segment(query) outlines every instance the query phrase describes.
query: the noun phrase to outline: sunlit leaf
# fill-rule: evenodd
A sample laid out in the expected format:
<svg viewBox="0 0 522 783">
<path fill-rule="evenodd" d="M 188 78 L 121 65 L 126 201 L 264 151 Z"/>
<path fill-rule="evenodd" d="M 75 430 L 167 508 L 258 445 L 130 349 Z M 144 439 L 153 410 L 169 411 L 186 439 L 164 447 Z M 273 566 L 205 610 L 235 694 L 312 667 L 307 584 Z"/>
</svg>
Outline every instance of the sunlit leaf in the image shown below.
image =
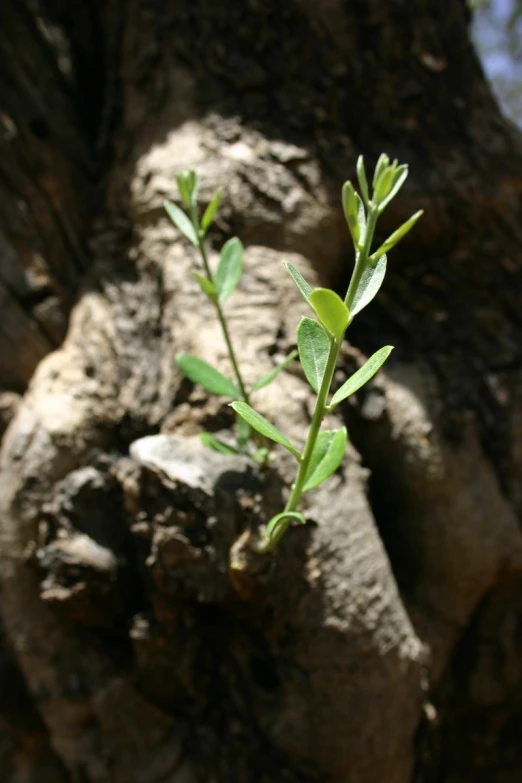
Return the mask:
<svg viewBox="0 0 522 783">
<path fill-rule="evenodd" d="M 395 172 L 394 168 L 390 166 L 381 174 L 376 186 L 372 200 L 383 208 L 382 202 L 389 193 L 393 185 L 393 183 Z"/>
<path fill-rule="evenodd" d="M 232 408 L 250 424 L 253 429 L 284 447 L 299 460 L 300 458 L 300 453 L 281 432 L 264 417 L 246 403 L 241 401 L 237 401 L 229 404 Z"/>
<path fill-rule="evenodd" d="M 384 153 L 382 153 L 379 158 L 375 168 L 373 180 L 372 185 L 374 192 L 376 188 L 380 178 L 385 170 L 389 165 L 389 157 Z"/>
<path fill-rule="evenodd" d="M 243 266 L 243 246 L 241 242 L 237 237 L 233 237 L 226 242 L 223 246 L 220 255 L 220 259 L 217 270 L 214 276 L 214 280 L 218 293 L 219 300 L 222 302 L 226 300 L 236 287 L 241 277 Z"/>
<path fill-rule="evenodd" d="M 189 194 L 190 204 L 195 207 L 197 203 L 198 185 L 198 181 L 196 172 L 192 169 L 187 172 L 187 185 Z"/>
<path fill-rule="evenodd" d="M 343 335 L 350 320 L 350 314 L 347 307 L 339 296 L 334 291 L 324 288 L 318 288 L 313 290 L 310 296 L 310 302 L 319 319 L 324 326 L 336 339 L 340 339 Z"/>
<path fill-rule="evenodd" d="M 353 240 L 354 246 L 357 247 L 364 234 L 366 226 L 366 219 L 364 205 L 359 195 L 353 187 L 352 183 L 349 181 L 343 185 L 342 194 L 343 211 Z"/>
<path fill-rule="evenodd" d="M 185 207 L 189 208 L 191 203 L 190 199 L 189 190 L 187 179 L 187 172 L 181 172 L 176 175 L 176 178 L 179 192 L 183 203 Z"/>
<path fill-rule="evenodd" d="M 351 310 L 352 317 L 362 310 L 376 295 L 380 288 L 385 276 L 387 263 L 387 259 L 385 254 L 375 261 L 368 264 L 364 270 L 356 292 L 354 298 Z"/>
<path fill-rule="evenodd" d="M 396 245 L 412 228 L 423 213 L 423 210 L 420 210 L 411 217 L 389 236 L 387 240 L 380 246 L 376 252 L 372 254 L 372 259 L 377 258 L 384 253 L 386 253 Z"/>
<path fill-rule="evenodd" d="M 213 221 L 220 204 L 221 200 L 222 192 L 222 188 L 219 188 L 216 192 L 211 201 L 207 207 L 203 215 L 201 222 L 201 229 L 205 234 Z"/>
<path fill-rule="evenodd" d="M 345 452 L 347 440 L 347 432 L 345 426 L 336 430 L 326 431 L 319 433 L 312 456 L 303 491 L 307 491 L 316 487 L 324 481 L 335 472 L 341 463 Z"/>
<path fill-rule="evenodd" d="M 284 265 L 294 281 L 298 289 L 307 302 L 311 307 L 310 296 L 313 289 L 306 281 L 298 271 L 291 263 L 284 261 Z"/>
<path fill-rule="evenodd" d="M 342 385 L 334 395 L 329 406 L 329 411 L 342 401 L 356 392 L 374 376 L 387 359 L 393 349 L 393 346 L 385 346 L 372 355 L 358 371 Z"/>
<path fill-rule="evenodd" d="M 176 362 L 181 371 L 193 382 L 202 386 L 209 391 L 217 395 L 223 396 L 234 397 L 240 396 L 240 392 L 234 383 L 227 378 L 219 371 L 200 358 L 183 352 L 176 357 Z"/>
<path fill-rule="evenodd" d="M 359 185 L 363 199 L 366 205 L 368 205 L 370 201 L 369 196 L 367 180 L 364 163 L 362 154 L 358 159 L 357 164 L 357 173 Z"/>
<path fill-rule="evenodd" d="M 381 202 L 379 206 L 379 210 L 381 213 L 384 209 L 397 194 L 404 183 L 408 175 L 408 166 L 405 164 L 398 166 L 394 174 L 392 186 L 388 194 Z"/>
<path fill-rule="evenodd" d="M 251 391 L 254 392 L 269 385 L 277 376 L 284 369 L 296 358 L 298 354 L 297 350 L 294 350 L 289 353 L 285 359 L 260 378 L 253 386 Z"/>
<path fill-rule="evenodd" d="M 198 246 L 198 239 L 196 230 L 188 216 L 175 204 L 169 201 L 164 201 L 164 207 L 169 217 L 173 223 L 178 229 L 193 245 Z"/>
<path fill-rule="evenodd" d="M 323 377 L 330 348 L 330 339 L 323 326 L 316 320 L 304 317 L 299 324 L 297 331 L 297 338 L 300 361 L 307 379 L 314 391 L 318 393 Z"/>
</svg>

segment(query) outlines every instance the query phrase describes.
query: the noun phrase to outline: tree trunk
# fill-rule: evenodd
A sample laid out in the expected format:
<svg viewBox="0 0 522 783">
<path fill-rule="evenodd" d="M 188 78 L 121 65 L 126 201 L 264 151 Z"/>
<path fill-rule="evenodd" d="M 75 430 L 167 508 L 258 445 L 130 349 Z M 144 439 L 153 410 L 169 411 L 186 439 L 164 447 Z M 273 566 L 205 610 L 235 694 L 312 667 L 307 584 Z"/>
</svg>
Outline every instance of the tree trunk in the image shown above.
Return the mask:
<svg viewBox="0 0 522 783">
<path fill-rule="evenodd" d="M 468 40 L 466 3 L 404 0 L 203 2 L 7 0 L 0 9 L 1 95 L 0 223 L 3 231 L 0 261 L 0 382 L 6 391 L 0 411 L 12 419 L 2 443 L 0 479 L 2 598 L 0 763 L 5 781 L 106 783 L 308 783 L 505 782 L 520 780 L 522 539 L 518 517 L 522 509 L 521 254 L 522 147 L 519 134 L 499 113 Z M 282 506 L 293 466 L 276 448 L 270 468 L 262 472 L 243 458 L 220 456 L 199 446 L 198 431 L 231 428 L 230 408 L 185 381 L 175 367 L 174 354 L 187 349 L 228 369 L 222 339 L 190 273 L 197 261 L 161 210 L 164 197 L 175 197 L 175 172 L 193 166 L 200 176 L 203 203 L 222 185 L 226 186 L 210 255 L 232 234 L 246 245 L 244 279 L 227 308 L 248 380 L 253 380 L 293 347 L 303 304 L 279 261 L 290 258 L 310 281 L 344 288 L 353 263 L 338 194 L 361 152 L 372 165 L 381 151 L 410 164 L 410 179 L 379 225 L 382 237 L 420 207 L 426 211 L 414 234 L 390 255 L 388 278 L 376 302 L 350 326 L 338 381 L 384 342 L 396 345 L 385 372 L 330 418 L 348 425 L 352 445 L 340 471 L 306 500 L 307 526 L 289 532 L 276 554 L 252 563 L 241 549 L 241 533 L 256 529 Z M 313 400 L 301 373 L 294 367 L 258 397 L 258 408 L 297 442 L 302 442 Z M 244 565 L 230 576 L 231 557 Z"/>
</svg>

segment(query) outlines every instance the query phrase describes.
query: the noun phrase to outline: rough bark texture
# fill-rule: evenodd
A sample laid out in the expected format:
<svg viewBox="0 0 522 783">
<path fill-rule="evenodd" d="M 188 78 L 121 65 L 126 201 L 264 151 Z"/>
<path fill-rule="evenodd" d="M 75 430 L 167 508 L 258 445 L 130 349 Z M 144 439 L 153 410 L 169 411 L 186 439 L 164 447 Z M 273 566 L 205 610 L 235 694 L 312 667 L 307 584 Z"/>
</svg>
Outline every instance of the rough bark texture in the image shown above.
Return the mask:
<svg viewBox="0 0 522 783">
<path fill-rule="evenodd" d="M 522 150 L 519 134 L 499 115 L 469 43 L 465 3 L 311 0 L 232 2 L 128 0 L 28 3 L 11 1 L 0 8 L 1 116 L 0 364 L 2 443 L 0 485 L 3 635 L 0 640 L 0 762 L 5 782 L 211 783 L 474 781 L 513 783 L 521 778 L 522 758 L 517 727 L 522 717 L 521 677 L 522 341 L 520 309 Z M 383 149 L 411 165 L 409 183 L 383 221 L 382 234 L 421 206 L 426 213 L 414 236 L 393 255 L 384 291 L 350 329 L 338 381 L 385 340 L 397 347 L 383 374 L 331 419 L 348 423 L 352 443 L 342 470 L 306 500 L 307 526 L 288 534 L 276 556 L 246 563 L 244 574 L 230 578 L 229 558 L 242 558 L 240 539 L 280 509 L 292 475 L 291 459 L 277 452 L 268 470 L 202 449 L 197 432 L 231 427 L 230 408 L 187 383 L 175 369 L 174 354 L 187 349 L 228 368 L 222 339 L 190 273 L 196 260 L 162 212 L 162 200 L 175 195 L 175 171 L 196 167 L 204 203 L 221 183 L 227 185 L 211 248 L 234 232 L 246 243 L 246 273 L 228 308 L 248 381 L 256 378 L 292 347 L 303 304 L 279 261 L 290 258 L 310 280 L 343 287 L 349 274 L 350 250 L 337 195 L 361 151 L 371 163 Z M 259 395 L 258 407 L 297 442 L 302 441 L 313 399 L 296 367 Z"/>
</svg>

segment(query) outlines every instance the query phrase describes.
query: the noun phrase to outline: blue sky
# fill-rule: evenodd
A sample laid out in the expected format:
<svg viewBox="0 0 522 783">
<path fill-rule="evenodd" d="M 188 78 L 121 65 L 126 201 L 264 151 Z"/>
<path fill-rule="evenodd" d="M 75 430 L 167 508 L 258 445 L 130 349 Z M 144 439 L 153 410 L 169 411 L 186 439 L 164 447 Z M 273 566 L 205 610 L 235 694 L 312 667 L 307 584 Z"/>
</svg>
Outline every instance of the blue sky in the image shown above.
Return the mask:
<svg viewBox="0 0 522 783">
<path fill-rule="evenodd" d="M 481 57 L 485 71 L 506 114 L 522 126 L 522 14 L 510 30 L 508 24 L 516 9 L 517 0 L 491 0 L 486 7 L 475 10 L 472 28 L 472 36 Z"/>
</svg>

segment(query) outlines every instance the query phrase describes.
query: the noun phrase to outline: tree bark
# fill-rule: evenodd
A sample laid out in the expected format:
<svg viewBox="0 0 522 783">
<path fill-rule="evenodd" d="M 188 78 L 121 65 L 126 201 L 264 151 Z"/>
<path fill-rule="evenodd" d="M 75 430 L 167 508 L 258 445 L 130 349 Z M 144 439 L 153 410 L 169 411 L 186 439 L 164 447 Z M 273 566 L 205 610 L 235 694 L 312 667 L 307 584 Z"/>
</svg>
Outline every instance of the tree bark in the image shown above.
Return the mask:
<svg viewBox="0 0 522 783">
<path fill-rule="evenodd" d="M 522 157 L 520 134 L 499 114 L 467 36 L 468 15 L 464 1 L 441 6 L 437 0 L 312 3 L 308 0 L 231 2 L 121 0 L 42 1 L 5 3 L 0 12 L 2 117 L 0 283 L 6 315 L 0 328 L 0 384 L 24 397 L 1 407 L 13 416 L 2 442 L 0 483 L 2 674 L 15 693 L 1 705 L 0 752 L 6 780 L 142 783 L 222 783 L 466 781 L 518 782 L 522 756 L 516 727 L 522 716 L 520 623 L 522 416 L 520 289 Z M 410 164 L 411 178 L 378 227 L 382 238 L 419 207 L 426 211 L 414 234 L 390 255 L 389 274 L 376 302 L 350 326 L 337 382 L 384 342 L 396 345 L 384 373 L 331 417 L 331 424 L 347 423 L 352 445 L 340 471 L 305 501 L 306 527 L 290 531 L 275 556 L 247 559 L 241 540 L 280 509 L 292 477 L 292 463 L 277 451 L 265 472 L 241 458 L 220 456 L 199 446 L 198 431 L 231 428 L 230 409 L 181 378 L 174 355 L 185 349 L 228 369 L 223 340 L 190 274 L 197 260 L 163 214 L 162 199 L 175 197 L 175 172 L 193 166 L 200 175 L 203 204 L 224 184 L 223 203 L 211 241 L 211 261 L 224 238 L 237 233 L 246 245 L 244 279 L 227 307 L 247 380 L 252 381 L 295 345 L 295 329 L 305 308 L 279 261 L 290 258 L 310 281 L 344 288 L 351 269 L 350 243 L 338 199 L 362 152 L 371 166 L 382 150 Z M 258 407 L 295 442 L 302 442 L 314 400 L 298 368 L 293 368 L 259 396 Z M 26 720 L 8 705 L 15 701 L 28 705 Z M 244 568 L 230 572 L 231 558 Z"/>
</svg>

